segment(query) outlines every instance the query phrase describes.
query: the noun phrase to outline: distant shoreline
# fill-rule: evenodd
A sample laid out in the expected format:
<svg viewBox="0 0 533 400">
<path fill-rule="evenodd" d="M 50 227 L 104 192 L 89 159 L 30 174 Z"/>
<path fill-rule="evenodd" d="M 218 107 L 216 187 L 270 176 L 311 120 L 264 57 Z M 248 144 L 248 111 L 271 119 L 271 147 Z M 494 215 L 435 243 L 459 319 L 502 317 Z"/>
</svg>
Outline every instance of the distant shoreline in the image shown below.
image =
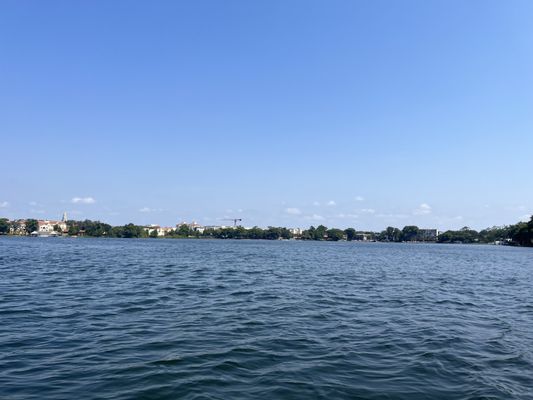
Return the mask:
<svg viewBox="0 0 533 400">
<path fill-rule="evenodd" d="M 533 215 L 528 223 L 522 222 L 512 225 L 488 228 L 478 231 L 465 227 L 459 230 L 439 231 L 435 228 L 427 229 L 412 225 L 405 226 L 401 229 L 390 226 L 379 232 L 357 230 L 353 228 L 340 229 L 327 227 L 323 225 L 311 226 L 306 229 L 298 228 L 276 227 L 261 228 L 256 226 L 248 228 L 239 225 L 229 226 L 202 226 L 196 223 L 180 223 L 173 227 L 162 227 L 158 225 L 136 225 L 132 223 L 121 226 L 114 226 L 98 221 L 85 220 L 83 221 L 67 220 L 65 213 L 61 221 L 47 220 L 21 219 L 12 221 L 0 217 L 0 234 L 7 234 L 15 236 L 39 236 L 134 238 L 205 239 L 268 240 L 336 241 L 404 243 L 483 244 L 488 244 L 533 247 Z"/>
<path fill-rule="evenodd" d="M 230 238 L 198 237 L 132 237 L 88 236 L 66 236 L 68 235 L 48 236 L 14 235 L 7 234 L 0 234 L 0 237 L 19 238 L 44 239 L 65 239 L 88 240 L 102 239 L 109 240 L 148 240 L 146 241 L 158 240 L 209 241 L 209 240 L 220 241 L 264 242 L 297 242 L 339 243 L 368 244 L 386 244 L 403 245 L 407 244 L 418 245 L 427 245 L 431 244 L 442 245 L 462 245 L 485 246 L 498 246 L 522 248 L 523 247 L 527 248 L 533 246 L 525 246 L 518 244 L 499 244 L 488 242 L 467 242 L 469 243 L 455 242 L 423 241 L 387 241 L 369 240 L 365 241 L 361 240 L 340 240 L 336 241 L 328 240 L 314 240 L 292 239 L 272 239 Z"/>
</svg>

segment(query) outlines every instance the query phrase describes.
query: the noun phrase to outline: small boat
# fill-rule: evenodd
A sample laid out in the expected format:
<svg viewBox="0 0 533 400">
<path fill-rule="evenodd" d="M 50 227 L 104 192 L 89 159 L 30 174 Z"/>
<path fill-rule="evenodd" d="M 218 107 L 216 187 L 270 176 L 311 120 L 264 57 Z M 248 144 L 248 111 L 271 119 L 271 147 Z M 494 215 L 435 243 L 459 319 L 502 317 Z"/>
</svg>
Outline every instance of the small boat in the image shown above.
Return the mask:
<svg viewBox="0 0 533 400">
<path fill-rule="evenodd" d="M 39 237 L 43 238 L 48 237 L 55 237 L 59 236 L 59 233 L 54 231 L 50 232 L 46 232 L 34 231 L 29 234 L 33 237 Z"/>
</svg>

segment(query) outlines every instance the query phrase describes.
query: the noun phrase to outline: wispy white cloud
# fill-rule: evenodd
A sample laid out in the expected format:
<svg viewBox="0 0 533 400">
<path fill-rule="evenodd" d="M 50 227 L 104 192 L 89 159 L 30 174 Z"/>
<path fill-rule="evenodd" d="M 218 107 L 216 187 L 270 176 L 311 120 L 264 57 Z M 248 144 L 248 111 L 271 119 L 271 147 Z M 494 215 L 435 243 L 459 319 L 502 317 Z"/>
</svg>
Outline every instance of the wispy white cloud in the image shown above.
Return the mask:
<svg viewBox="0 0 533 400">
<path fill-rule="evenodd" d="M 317 214 L 313 214 L 311 215 L 305 216 L 305 219 L 315 221 L 323 221 L 325 218 L 322 216 Z"/>
<path fill-rule="evenodd" d="M 313 204 L 313 206 L 320 206 L 320 202 L 316 201 L 314 201 Z"/>
<path fill-rule="evenodd" d="M 335 206 L 338 204 L 333 200 L 331 200 L 327 202 L 327 206 Z"/>
<path fill-rule="evenodd" d="M 359 218 L 359 215 L 355 214 L 347 213 L 349 214 L 342 213 L 338 213 L 340 214 L 335 215 L 335 218 L 346 219 L 354 219 Z"/>
<path fill-rule="evenodd" d="M 439 223 L 445 224 L 451 222 L 456 222 L 461 221 L 464 219 L 463 216 L 459 215 L 455 216 L 449 216 L 443 215 L 445 216 L 435 216 L 435 221 L 437 221 Z"/>
<path fill-rule="evenodd" d="M 159 212 L 163 211 L 163 210 L 159 208 L 159 209 L 147 207 L 144 207 L 138 210 L 138 211 L 142 213 L 146 213 Z"/>
<path fill-rule="evenodd" d="M 285 213 L 289 214 L 290 215 L 301 215 L 302 213 L 300 209 L 295 207 L 290 207 L 285 209 Z"/>
<path fill-rule="evenodd" d="M 433 208 L 426 203 L 422 203 L 418 208 L 413 211 L 413 214 L 416 215 L 426 215 L 431 214 Z"/>
<path fill-rule="evenodd" d="M 30 213 L 35 214 L 45 214 L 45 210 L 39 209 L 32 209 L 31 208 Z"/>
<path fill-rule="evenodd" d="M 404 214 L 394 214 L 390 213 L 388 214 L 384 213 L 381 213 L 376 215 L 376 217 L 380 218 L 393 220 L 398 219 L 404 219 L 409 217 L 408 215 Z"/>
<path fill-rule="evenodd" d="M 93 204 L 97 201 L 92 197 L 75 197 L 73 198 L 72 198 L 71 202 L 75 204 Z"/>
<path fill-rule="evenodd" d="M 364 201 L 364 197 L 360 196 L 356 196 L 355 199 L 355 201 L 362 202 L 360 201 Z"/>
<path fill-rule="evenodd" d="M 31 206 L 37 206 L 38 204 L 38 203 L 34 201 L 30 201 L 28 204 Z"/>
<path fill-rule="evenodd" d="M 5 208 L 9 206 L 9 202 L 5 201 L 1 201 L 3 202 L 0 202 L 0 208 Z"/>
<path fill-rule="evenodd" d="M 366 209 L 361 209 L 361 212 L 365 214 L 375 214 L 376 211 L 374 209 L 368 208 L 364 208 Z"/>
</svg>

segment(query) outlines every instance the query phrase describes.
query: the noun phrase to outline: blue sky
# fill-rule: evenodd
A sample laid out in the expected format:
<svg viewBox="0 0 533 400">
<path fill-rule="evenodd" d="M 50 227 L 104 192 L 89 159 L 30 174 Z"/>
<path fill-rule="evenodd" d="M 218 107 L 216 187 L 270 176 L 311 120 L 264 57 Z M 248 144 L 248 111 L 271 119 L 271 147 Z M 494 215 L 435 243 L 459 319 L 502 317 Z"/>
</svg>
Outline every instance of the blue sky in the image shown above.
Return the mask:
<svg viewBox="0 0 533 400">
<path fill-rule="evenodd" d="M 115 224 L 131 223 L 172 225 L 182 220 L 195 220 L 204 224 L 221 224 L 221 218 L 242 217 L 244 225 L 333 226 L 375 230 L 410 224 L 443 229 L 467 226 L 477 228 L 517 222 L 533 212 L 533 30 L 531 1 L 159 1 L 94 1 L 88 2 L 11 0 L 0 4 L 0 214 L 9 217 L 57 218 L 65 209 L 73 219 L 99 219 Z"/>
</svg>

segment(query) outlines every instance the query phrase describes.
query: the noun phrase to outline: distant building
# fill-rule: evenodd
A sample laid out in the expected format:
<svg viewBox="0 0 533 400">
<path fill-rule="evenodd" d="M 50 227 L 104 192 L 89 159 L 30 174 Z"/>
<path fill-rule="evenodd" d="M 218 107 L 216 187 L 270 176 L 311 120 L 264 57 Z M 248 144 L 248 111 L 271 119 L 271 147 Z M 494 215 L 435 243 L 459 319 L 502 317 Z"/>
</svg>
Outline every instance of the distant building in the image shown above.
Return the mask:
<svg viewBox="0 0 533 400">
<path fill-rule="evenodd" d="M 25 235 L 26 233 L 26 220 L 24 219 L 19 219 L 17 220 L 11 221 L 10 228 L 10 234 L 15 235 Z"/>
<path fill-rule="evenodd" d="M 195 221 L 190 222 L 188 222 L 183 221 L 175 225 L 178 230 L 181 226 L 186 226 L 190 228 L 188 229 L 196 230 L 196 228 L 198 228 L 203 227 Z"/>
<path fill-rule="evenodd" d="M 361 232 L 357 232 L 354 236 L 354 240 L 357 241 L 367 241 L 372 240 L 372 234 L 368 233 Z"/>
<path fill-rule="evenodd" d="M 418 232 L 417 236 L 417 240 L 422 241 L 437 241 L 438 237 L 438 230 L 436 229 L 419 229 Z"/>
<path fill-rule="evenodd" d="M 148 226 L 144 228 L 146 232 L 150 235 L 151 233 L 155 231 L 157 232 L 157 236 L 164 236 L 174 230 L 174 228 L 170 227 L 162 227 L 158 225 L 153 224 Z"/>
<path fill-rule="evenodd" d="M 67 220 L 67 212 L 63 212 L 62 220 L 38 220 L 38 228 L 37 232 L 42 233 L 48 233 L 56 231 L 56 227 L 58 228 L 60 233 L 68 231 Z"/>
<path fill-rule="evenodd" d="M 160 236 L 160 231 L 161 227 L 159 225 L 151 224 L 151 225 L 144 227 L 144 229 L 149 235 L 153 233 L 152 232 L 156 231 L 158 236 Z"/>
<path fill-rule="evenodd" d="M 199 224 L 195 221 L 190 222 L 190 223 L 184 221 L 177 224 L 176 225 L 176 229 L 178 229 L 182 226 L 187 226 L 190 230 L 200 232 L 198 233 L 203 233 L 205 229 L 208 229 L 208 227 L 205 227 Z"/>
<path fill-rule="evenodd" d="M 289 228 L 289 231 L 293 236 L 298 237 L 302 235 L 303 231 L 303 229 L 299 228 Z"/>
<path fill-rule="evenodd" d="M 174 232 L 174 228 L 172 227 L 161 227 L 160 230 L 162 232 L 162 236 L 166 235 L 172 232 L 173 230 Z"/>
<path fill-rule="evenodd" d="M 49 220 L 38 220 L 38 232 L 45 233 L 54 232 L 56 227 L 58 227 L 60 232 L 66 232 L 68 229 L 67 225 L 65 221 Z"/>
<path fill-rule="evenodd" d="M 227 226 L 210 225 L 206 226 L 202 226 L 203 230 L 219 230 L 224 229 L 233 228 L 233 226 Z"/>
</svg>

